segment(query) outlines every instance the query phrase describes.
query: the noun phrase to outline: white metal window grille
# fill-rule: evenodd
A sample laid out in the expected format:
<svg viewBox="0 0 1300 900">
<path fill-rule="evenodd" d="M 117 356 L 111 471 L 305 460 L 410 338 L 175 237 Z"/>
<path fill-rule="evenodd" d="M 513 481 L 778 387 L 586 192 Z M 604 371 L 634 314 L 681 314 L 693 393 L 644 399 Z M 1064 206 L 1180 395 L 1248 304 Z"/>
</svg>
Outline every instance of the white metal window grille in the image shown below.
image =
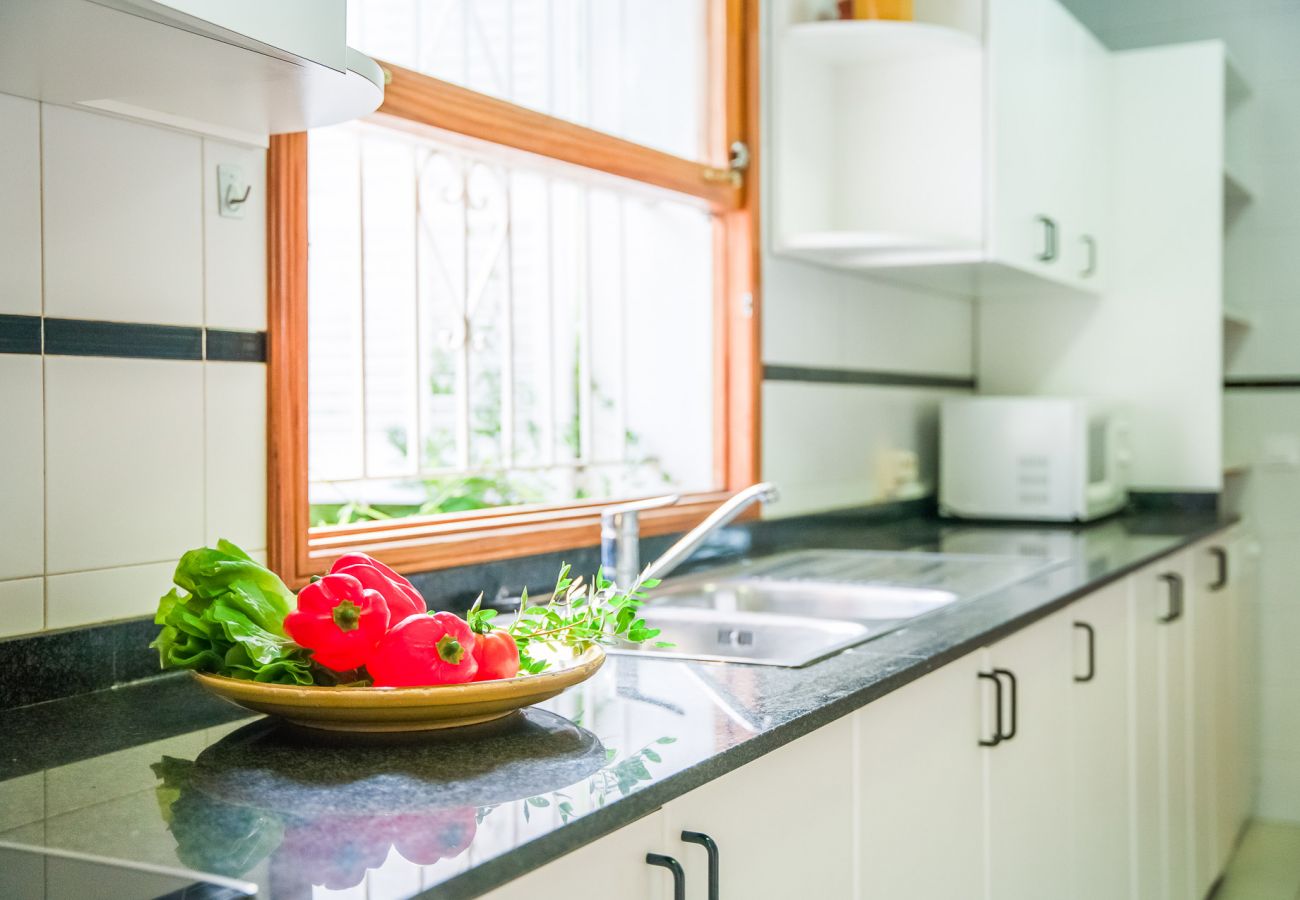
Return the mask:
<svg viewBox="0 0 1300 900">
<path fill-rule="evenodd" d="M 309 468 L 314 524 L 365 518 L 635 495 L 662 490 L 714 490 L 712 235 L 708 213 L 664 194 L 589 180 L 580 172 L 452 146 L 366 122 L 313 131 L 309 137 Z"/>
</svg>

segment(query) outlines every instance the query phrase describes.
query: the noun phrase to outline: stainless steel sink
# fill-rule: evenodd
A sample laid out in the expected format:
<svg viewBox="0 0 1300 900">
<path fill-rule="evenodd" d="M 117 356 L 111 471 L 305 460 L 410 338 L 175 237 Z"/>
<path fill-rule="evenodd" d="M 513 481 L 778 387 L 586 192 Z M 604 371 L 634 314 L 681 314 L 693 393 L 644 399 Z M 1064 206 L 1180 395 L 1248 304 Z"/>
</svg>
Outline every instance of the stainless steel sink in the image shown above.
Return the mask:
<svg viewBox="0 0 1300 900">
<path fill-rule="evenodd" d="M 722 662 L 739 662 L 772 666 L 799 667 L 857 644 L 871 636 L 871 629 L 862 623 L 834 620 L 803 619 L 790 616 L 748 612 L 723 612 L 712 610 L 654 606 L 643 611 L 648 626 L 660 629 L 664 638 L 675 645 L 671 648 L 630 645 L 612 648 L 611 652 L 627 655 L 670 657 Z"/>
<path fill-rule="evenodd" d="M 643 612 L 650 626 L 661 629 L 663 640 L 673 642 L 673 648 L 615 647 L 613 653 L 798 667 L 898 628 L 919 616 L 1002 589 L 1057 565 L 1058 561 L 1040 558 L 923 553 L 828 550 L 785 553 L 698 576 L 672 580 L 654 592 Z"/>
<path fill-rule="evenodd" d="M 882 585 L 803 584 L 743 578 L 673 586 L 656 594 L 654 600 L 655 608 L 662 606 L 716 611 L 721 614 L 736 612 L 773 614 L 818 620 L 846 620 L 864 622 L 906 620 L 959 600 L 957 593 L 929 588 L 912 588 Z"/>
</svg>

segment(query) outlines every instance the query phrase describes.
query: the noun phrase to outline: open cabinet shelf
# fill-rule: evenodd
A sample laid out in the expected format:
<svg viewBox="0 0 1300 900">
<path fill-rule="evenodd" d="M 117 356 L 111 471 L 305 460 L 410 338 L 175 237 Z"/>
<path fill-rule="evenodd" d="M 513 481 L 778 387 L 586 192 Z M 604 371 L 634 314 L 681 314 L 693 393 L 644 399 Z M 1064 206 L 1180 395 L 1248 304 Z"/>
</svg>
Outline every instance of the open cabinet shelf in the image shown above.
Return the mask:
<svg viewBox="0 0 1300 900">
<path fill-rule="evenodd" d="M 915 59 L 957 52 L 980 53 L 981 44 L 976 36 L 953 27 L 912 21 L 859 20 L 835 20 L 793 24 L 786 31 L 787 50 L 827 64 L 860 64 L 910 58 Z"/>
</svg>

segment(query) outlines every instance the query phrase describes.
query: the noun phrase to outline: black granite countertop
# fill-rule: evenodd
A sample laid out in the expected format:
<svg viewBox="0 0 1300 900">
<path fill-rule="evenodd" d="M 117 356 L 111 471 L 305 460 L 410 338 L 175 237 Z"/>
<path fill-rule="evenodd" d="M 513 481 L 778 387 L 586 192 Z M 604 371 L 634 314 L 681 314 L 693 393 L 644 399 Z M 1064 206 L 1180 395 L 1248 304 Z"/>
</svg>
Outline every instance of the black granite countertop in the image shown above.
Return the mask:
<svg viewBox="0 0 1300 900">
<path fill-rule="evenodd" d="M 1120 577 L 1233 523 L 1210 515 L 1140 514 L 1077 528 L 955 525 L 920 516 L 880 522 L 835 516 L 751 525 L 738 531 L 740 547 L 749 557 L 798 548 L 901 549 L 1052 557 L 1065 562 L 1004 590 L 935 611 L 894 632 L 800 670 L 613 656 L 595 678 L 558 698 L 501 722 L 444 735 L 362 740 L 308 736 L 209 697 L 182 675 L 0 713 L 0 839 L 237 877 L 257 883 L 265 899 L 311 897 L 313 883 L 371 898 L 474 897 L 646 814 L 674 798 L 843 715 Z"/>
</svg>

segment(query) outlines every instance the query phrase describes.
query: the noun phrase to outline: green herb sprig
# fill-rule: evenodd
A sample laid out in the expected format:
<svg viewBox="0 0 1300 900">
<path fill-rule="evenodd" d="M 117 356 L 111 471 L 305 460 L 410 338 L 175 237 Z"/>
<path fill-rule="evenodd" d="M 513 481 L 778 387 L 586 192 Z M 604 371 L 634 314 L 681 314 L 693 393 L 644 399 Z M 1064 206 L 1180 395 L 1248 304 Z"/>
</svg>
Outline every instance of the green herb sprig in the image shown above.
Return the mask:
<svg viewBox="0 0 1300 900">
<path fill-rule="evenodd" d="M 526 588 L 521 597 L 519 612 L 507 630 L 519 647 L 521 672 L 537 674 L 547 669 L 551 663 L 535 651 L 543 647 L 554 648 L 565 646 L 580 652 L 595 644 L 642 643 L 658 637 L 660 630 L 649 627 L 639 613 L 647 598 L 646 591 L 658 585 L 659 579 L 639 577 L 629 589 L 623 590 L 604 577 L 603 567 L 589 584 L 582 577 L 570 578 L 571 567 L 565 564 L 561 569 L 551 596 L 545 604 L 530 604 Z M 655 642 L 655 647 L 671 647 L 671 643 Z M 479 610 L 478 615 L 490 612 Z"/>
</svg>

